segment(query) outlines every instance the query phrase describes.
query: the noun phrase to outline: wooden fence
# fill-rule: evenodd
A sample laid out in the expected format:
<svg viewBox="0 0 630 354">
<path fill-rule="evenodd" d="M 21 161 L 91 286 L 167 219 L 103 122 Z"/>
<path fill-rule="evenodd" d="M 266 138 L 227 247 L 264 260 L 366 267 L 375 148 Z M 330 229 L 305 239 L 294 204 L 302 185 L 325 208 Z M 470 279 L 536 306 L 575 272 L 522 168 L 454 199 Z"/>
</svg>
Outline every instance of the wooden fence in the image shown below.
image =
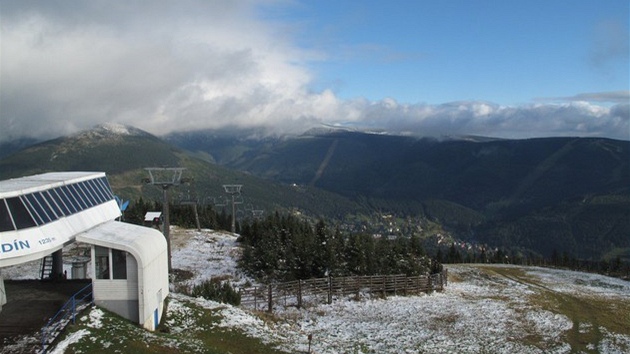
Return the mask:
<svg viewBox="0 0 630 354">
<path fill-rule="evenodd" d="M 447 270 L 436 274 L 407 277 L 402 275 L 332 277 L 293 281 L 239 289 L 241 297 L 241 306 L 272 312 L 275 306 L 294 306 L 300 308 L 308 304 L 331 303 L 335 299 L 353 295 L 358 297 L 362 294 L 376 294 L 385 297 L 389 295 L 406 295 L 441 291 L 447 284 Z"/>
</svg>

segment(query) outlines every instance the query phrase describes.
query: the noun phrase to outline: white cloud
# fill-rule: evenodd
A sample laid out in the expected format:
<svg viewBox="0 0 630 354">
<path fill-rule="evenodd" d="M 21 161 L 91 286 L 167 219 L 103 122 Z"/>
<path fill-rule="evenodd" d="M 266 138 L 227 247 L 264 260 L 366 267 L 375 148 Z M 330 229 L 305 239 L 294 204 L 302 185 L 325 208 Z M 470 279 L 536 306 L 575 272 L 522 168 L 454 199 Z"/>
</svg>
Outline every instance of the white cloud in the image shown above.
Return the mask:
<svg viewBox="0 0 630 354">
<path fill-rule="evenodd" d="M 630 102 L 630 91 L 613 91 L 609 92 L 604 92 L 582 93 L 573 96 L 565 97 L 541 98 L 536 99 L 543 102 L 556 101 L 566 101 L 564 102 L 581 101 L 593 102 L 610 103 L 621 104 Z"/>
<path fill-rule="evenodd" d="M 629 139 L 628 106 L 616 96 L 618 105 L 606 108 L 589 103 L 542 104 L 518 107 L 505 107 L 486 102 L 458 102 L 439 105 L 403 104 L 390 97 L 374 102 L 363 99 L 341 100 L 331 91 L 311 92 L 308 88 L 315 78 L 308 68 L 309 61 L 327 58 L 326 54 L 303 49 L 294 44 L 286 25 L 263 20 L 257 16 L 258 6 L 274 6 L 273 2 L 258 3 L 254 1 L 184 1 L 134 1 L 115 2 L 107 1 L 72 2 L 68 1 L 3 3 L 1 12 L 0 111 L 0 141 L 22 136 L 53 137 L 107 122 L 126 123 L 159 135 L 172 131 L 226 127 L 259 127 L 268 132 L 299 132 L 319 123 L 350 125 L 426 135 L 478 134 L 512 138 L 559 135 L 600 136 Z M 575 97 L 597 101 L 595 93 Z"/>
<path fill-rule="evenodd" d="M 354 109 L 362 113 L 354 120 L 353 125 L 367 128 L 380 127 L 391 132 L 420 134 L 433 136 L 450 135 L 478 135 L 509 138 L 524 138 L 552 136 L 580 136 L 609 137 L 628 140 L 630 136 L 630 118 L 628 114 L 628 104 L 621 104 L 608 108 L 585 102 L 574 102 L 559 104 L 535 104 L 518 107 L 511 107 L 476 101 L 464 102 L 456 102 L 439 105 L 406 105 L 398 104 L 394 105 L 389 99 L 379 103 L 354 105 Z"/>
</svg>

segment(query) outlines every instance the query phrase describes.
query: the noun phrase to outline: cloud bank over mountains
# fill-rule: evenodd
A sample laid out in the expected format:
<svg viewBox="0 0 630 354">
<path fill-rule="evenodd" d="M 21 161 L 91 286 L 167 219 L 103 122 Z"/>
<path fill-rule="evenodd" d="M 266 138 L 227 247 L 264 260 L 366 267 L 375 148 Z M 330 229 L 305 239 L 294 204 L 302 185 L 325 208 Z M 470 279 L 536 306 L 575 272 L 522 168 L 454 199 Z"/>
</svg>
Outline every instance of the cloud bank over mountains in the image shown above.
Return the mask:
<svg viewBox="0 0 630 354">
<path fill-rule="evenodd" d="M 260 16 L 256 1 L 153 1 L 150 7 L 143 1 L 36 2 L 3 2 L 1 11 L 0 110 L 0 142 L 24 136 L 48 138 L 75 132 L 105 122 L 129 124 L 158 135 L 171 132 L 229 127 L 258 128 L 269 134 L 299 133 L 319 124 L 336 125 L 422 135 L 482 135 L 506 138 L 523 138 L 547 136 L 592 136 L 630 139 L 630 91 L 591 93 L 576 93 L 574 97 L 540 99 L 533 103 L 520 106 L 503 106 L 489 102 L 467 101 L 438 104 L 397 102 L 394 97 L 372 102 L 363 98 L 339 99 L 330 88 L 315 92 L 309 88 L 315 79 L 310 63 L 326 60 L 327 53 L 298 46 L 291 33 L 299 30 L 298 25 L 271 21 Z"/>
</svg>

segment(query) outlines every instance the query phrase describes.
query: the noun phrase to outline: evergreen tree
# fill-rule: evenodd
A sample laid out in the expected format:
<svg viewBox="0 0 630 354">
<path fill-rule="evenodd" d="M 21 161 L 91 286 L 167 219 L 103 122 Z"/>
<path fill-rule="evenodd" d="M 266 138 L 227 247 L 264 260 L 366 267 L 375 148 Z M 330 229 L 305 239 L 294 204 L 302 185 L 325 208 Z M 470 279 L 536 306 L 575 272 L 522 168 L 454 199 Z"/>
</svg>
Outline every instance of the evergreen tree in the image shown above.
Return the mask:
<svg viewBox="0 0 630 354">
<path fill-rule="evenodd" d="M 461 263 L 462 261 L 461 255 L 459 251 L 457 249 L 454 243 L 449 247 L 449 249 L 447 257 L 447 262 L 450 263 Z"/>
</svg>

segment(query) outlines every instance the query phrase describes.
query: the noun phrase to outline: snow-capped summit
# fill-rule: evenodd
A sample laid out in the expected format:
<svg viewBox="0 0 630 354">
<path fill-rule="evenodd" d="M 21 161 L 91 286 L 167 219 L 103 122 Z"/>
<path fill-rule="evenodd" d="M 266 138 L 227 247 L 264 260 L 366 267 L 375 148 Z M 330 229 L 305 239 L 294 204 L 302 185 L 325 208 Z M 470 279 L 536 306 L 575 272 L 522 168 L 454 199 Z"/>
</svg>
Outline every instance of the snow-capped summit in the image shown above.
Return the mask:
<svg viewBox="0 0 630 354">
<path fill-rule="evenodd" d="M 150 135 L 150 134 L 140 129 L 131 126 L 118 123 L 106 123 L 95 126 L 93 129 L 89 130 L 96 133 L 108 134 L 106 135 L 141 136 Z"/>
<path fill-rule="evenodd" d="M 90 129 L 82 131 L 68 137 L 73 143 L 82 145 L 86 144 L 91 145 L 96 142 L 105 143 L 113 143 L 118 142 L 129 137 L 153 137 L 153 135 L 140 129 L 130 126 L 117 123 L 106 123 L 104 124 L 100 124 Z"/>
</svg>

